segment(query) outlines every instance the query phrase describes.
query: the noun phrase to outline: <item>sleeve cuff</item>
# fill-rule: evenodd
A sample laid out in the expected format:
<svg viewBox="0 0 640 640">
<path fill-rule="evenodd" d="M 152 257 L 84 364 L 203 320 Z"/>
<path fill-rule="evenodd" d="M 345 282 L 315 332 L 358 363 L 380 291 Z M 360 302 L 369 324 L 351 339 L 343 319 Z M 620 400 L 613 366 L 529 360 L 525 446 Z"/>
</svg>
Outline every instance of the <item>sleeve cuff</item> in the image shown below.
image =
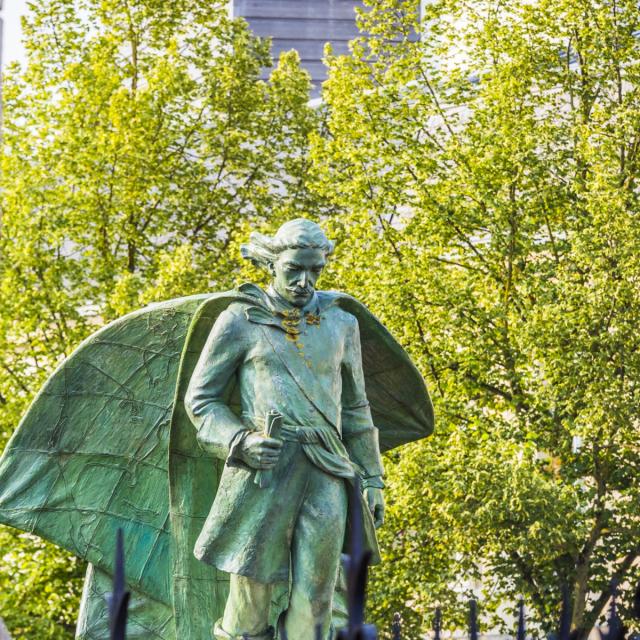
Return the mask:
<svg viewBox="0 0 640 640">
<path fill-rule="evenodd" d="M 362 486 L 363 490 L 369 488 L 373 488 L 384 489 L 386 485 L 385 484 L 381 476 L 378 475 L 376 476 L 367 477 L 362 479 Z"/>
<path fill-rule="evenodd" d="M 240 449 L 250 430 L 246 429 L 240 429 L 232 438 L 229 447 L 229 452 L 225 461 L 226 466 L 239 467 L 244 467 L 246 466 L 239 456 Z"/>
</svg>

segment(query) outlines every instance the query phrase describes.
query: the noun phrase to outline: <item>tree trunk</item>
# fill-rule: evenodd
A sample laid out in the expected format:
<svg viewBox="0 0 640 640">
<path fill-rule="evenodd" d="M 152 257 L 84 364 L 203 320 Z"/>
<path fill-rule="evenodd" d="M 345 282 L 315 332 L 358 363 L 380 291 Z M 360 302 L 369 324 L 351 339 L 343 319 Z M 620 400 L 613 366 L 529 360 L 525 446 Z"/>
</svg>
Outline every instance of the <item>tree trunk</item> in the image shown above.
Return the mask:
<svg viewBox="0 0 640 640">
<path fill-rule="evenodd" d="M 583 559 L 577 564 L 574 588 L 572 610 L 572 620 L 571 624 L 572 632 L 575 636 L 574 640 L 586 640 L 591 629 L 584 629 L 584 621 L 589 579 L 589 559 Z"/>
</svg>

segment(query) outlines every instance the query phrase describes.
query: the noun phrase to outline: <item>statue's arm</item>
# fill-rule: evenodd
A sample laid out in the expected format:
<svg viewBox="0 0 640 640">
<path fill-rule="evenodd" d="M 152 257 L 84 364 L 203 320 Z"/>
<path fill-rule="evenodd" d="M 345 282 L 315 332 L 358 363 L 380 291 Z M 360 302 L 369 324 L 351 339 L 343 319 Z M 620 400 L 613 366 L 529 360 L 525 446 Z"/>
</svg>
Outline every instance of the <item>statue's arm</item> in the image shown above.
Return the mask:
<svg viewBox="0 0 640 640">
<path fill-rule="evenodd" d="M 343 441 L 352 461 L 360 468 L 365 486 L 383 488 L 384 484 L 382 480 L 383 470 L 378 440 L 378 432 L 373 423 L 369 403 L 366 396 L 358 322 L 355 317 L 351 316 L 352 320 L 349 325 L 346 338 L 345 353 L 342 365 L 342 390 L 341 405 Z"/>
<path fill-rule="evenodd" d="M 243 337 L 241 318 L 228 308 L 220 314 L 206 342 L 193 373 L 185 395 L 185 407 L 190 418 L 197 430 L 197 440 L 205 450 L 225 460 L 247 429 L 226 403 L 225 392 L 231 379 L 242 362 L 246 351 L 246 341 Z"/>
</svg>

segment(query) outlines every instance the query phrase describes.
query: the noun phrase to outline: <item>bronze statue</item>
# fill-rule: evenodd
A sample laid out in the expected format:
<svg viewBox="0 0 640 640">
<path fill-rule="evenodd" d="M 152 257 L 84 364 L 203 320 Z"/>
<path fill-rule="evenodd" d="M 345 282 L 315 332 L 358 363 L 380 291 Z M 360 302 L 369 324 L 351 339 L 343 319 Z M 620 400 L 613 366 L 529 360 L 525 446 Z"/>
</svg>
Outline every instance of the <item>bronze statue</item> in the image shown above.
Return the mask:
<svg viewBox="0 0 640 640">
<path fill-rule="evenodd" d="M 344 294 L 314 289 L 333 246 L 317 224 L 300 218 L 284 224 L 272 239 L 254 232 L 242 255 L 270 271 L 273 281 L 266 291 L 250 283 L 228 292 L 188 297 L 151 306 L 120 319 L 90 337 L 54 373 L 30 408 L 0 461 L 0 521 L 50 539 L 90 562 L 77 635 L 86 638 L 108 638 L 103 594 L 107 593 L 116 528 L 125 529 L 129 589 L 133 592 L 128 637 L 133 638 L 273 638 L 275 620 L 282 614 L 290 640 L 313 639 L 316 623 L 330 639 L 337 615 L 333 596 L 348 522 L 348 486 L 359 476 L 363 487 L 363 523 L 369 548 L 377 555 L 375 528 L 383 522 L 383 471 L 379 452 L 429 435 L 433 427 L 433 410 L 423 380 L 400 345 L 362 304 Z"/>
</svg>

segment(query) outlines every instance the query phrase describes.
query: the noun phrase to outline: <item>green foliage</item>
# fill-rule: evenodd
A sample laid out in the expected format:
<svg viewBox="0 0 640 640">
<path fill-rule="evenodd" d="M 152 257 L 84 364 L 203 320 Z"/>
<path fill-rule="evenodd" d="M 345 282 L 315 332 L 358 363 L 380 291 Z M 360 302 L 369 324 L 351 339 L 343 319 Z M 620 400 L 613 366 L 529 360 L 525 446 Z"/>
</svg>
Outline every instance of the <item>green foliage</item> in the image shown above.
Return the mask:
<svg viewBox="0 0 640 640">
<path fill-rule="evenodd" d="M 0 549 L 3 554 L 0 558 L 0 610 L 13 638 L 63 640 L 74 637 L 83 568 L 83 563 L 72 557 L 68 557 L 56 547 L 28 534 L 20 534 L 3 527 L 0 531 Z"/>
<path fill-rule="evenodd" d="M 26 28 L 29 59 L 26 69 L 12 68 L 5 79 L 0 248 L 0 436 L 6 441 L 31 398 L 55 365 L 98 325 L 146 302 L 231 285 L 242 275 L 258 276 L 250 266 L 237 266 L 238 244 L 255 224 L 273 230 L 281 220 L 302 213 L 324 218 L 339 247 L 321 286 L 342 288 L 364 300 L 407 348 L 431 385 L 438 417 L 436 436 L 388 456 L 388 522 L 381 535 L 386 562 L 373 572 L 372 612 L 384 629 L 399 609 L 409 638 L 428 627 L 435 603 L 443 604 L 446 623 L 459 628 L 464 622 L 464 597 L 475 588 L 486 624 L 501 623 L 503 603 L 525 594 L 539 631 L 547 631 L 557 616 L 560 585 L 567 580 L 574 591 L 574 625 L 582 636 L 600 616 L 611 578 L 634 581 L 639 537 L 638 401 L 640 297 L 638 155 L 640 148 L 640 60 L 637 5 L 630 0 L 516 0 L 496 4 L 481 0 L 427 2 L 421 43 L 409 36 L 419 27 L 413 1 L 377 0 L 361 19 L 370 36 L 354 43 L 351 57 L 328 57 L 331 70 L 322 111 L 307 108 L 308 80 L 292 54 L 283 57 L 268 83 L 259 81 L 260 68 L 269 63 L 268 44 L 251 36 L 242 22 L 229 20 L 221 4 L 192 0 L 165 3 L 154 0 L 50 0 L 32 5 Z M 41 542 L 4 529 L 0 533 L 0 610 L 17 638 L 68 638 L 78 597 L 82 567 Z M 68 597 L 58 601 L 46 588 L 69 582 Z"/>
<path fill-rule="evenodd" d="M 237 233 L 244 237 L 248 225 L 275 216 L 286 217 L 315 206 L 306 186 L 307 133 L 317 126 L 318 113 L 308 108 L 309 78 L 299 67 L 296 53 L 284 54 L 267 82 L 259 80 L 262 67 L 271 66 L 269 42 L 253 37 L 244 22 L 228 18 L 226 3 L 194 0 L 167 3 L 156 0 L 51 0 L 31 4 L 24 26 L 28 58 L 25 68 L 13 67 L 6 72 L 3 89 L 2 219 L 0 254 L 0 448 L 6 442 L 28 404 L 51 371 L 84 337 L 113 317 L 155 300 L 230 287 L 236 281 L 238 256 L 226 248 L 237 245 Z M 69 638 L 80 591 L 83 566 L 49 545 L 2 528 L 0 535 L 0 610 L 15 638 Z"/>
<path fill-rule="evenodd" d="M 389 465 L 390 506 L 382 540 L 386 562 L 375 572 L 371 590 L 374 616 L 386 629 L 394 608 L 404 613 L 410 638 L 427 628 L 436 602 L 445 606 L 444 620 L 459 628 L 463 623 L 463 595 L 475 589 L 487 625 L 500 624 L 500 605 L 525 595 L 539 630 L 550 631 L 557 620 L 560 586 L 566 580 L 573 591 L 574 625 L 582 638 L 602 614 L 611 578 L 635 580 L 640 529 L 638 411 L 640 293 L 638 155 L 640 147 L 640 50 L 637 3 L 629 1 L 544 0 L 508 2 L 440 0 L 427 4 L 421 43 L 408 37 L 415 25 L 414 2 L 381 0 L 361 20 L 373 36 L 355 43 L 352 57 L 328 57 L 332 72 L 325 88 L 328 118 L 326 135 L 315 134 L 313 153 L 317 189 L 341 212 L 330 221 L 340 243 L 331 280 L 366 302 L 408 349 L 428 379 L 436 401 L 437 433 L 433 438 L 394 455 Z"/>
</svg>

